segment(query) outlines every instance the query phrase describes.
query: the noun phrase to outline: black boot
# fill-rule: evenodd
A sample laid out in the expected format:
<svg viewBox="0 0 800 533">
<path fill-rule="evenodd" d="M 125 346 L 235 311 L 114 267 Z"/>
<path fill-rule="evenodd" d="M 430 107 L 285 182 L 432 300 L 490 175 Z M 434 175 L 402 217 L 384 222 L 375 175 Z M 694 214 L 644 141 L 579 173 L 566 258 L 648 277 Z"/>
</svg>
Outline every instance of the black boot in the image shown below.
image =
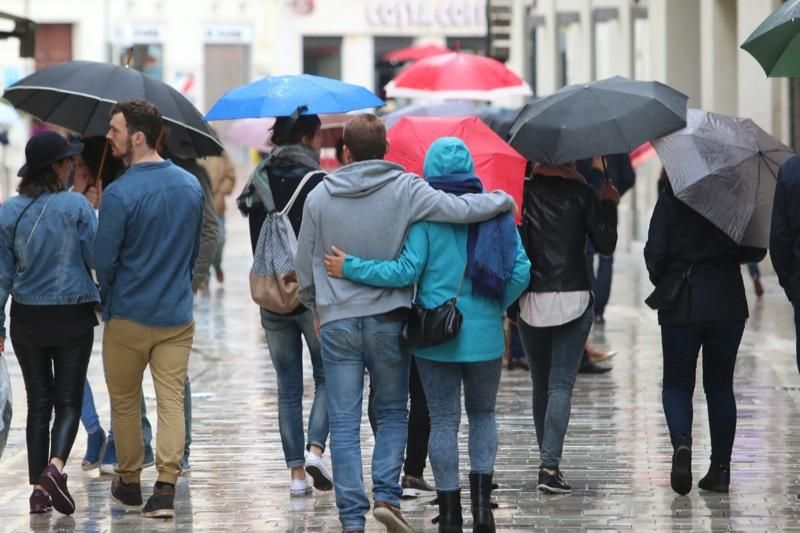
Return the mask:
<svg viewBox="0 0 800 533">
<path fill-rule="evenodd" d="M 718 464 L 711 463 L 708 472 L 699 482 L 698 487 L 704 490 L 725 493 L 729 493 L 730 475 L 730 463 Z"/>
<path fill-rule="evenodd" d="M 482 474 L 471 472 L 469 475 L 471 503 L 471 508 L 473 519 L 473 533 L 494 533 L 496 530 L 492 508 L 491 499 L 491 492 L 493 487 L 491 474 Z"/>
<path fill-rule="evenodd" d="M 461 491 L 459 489 L 454 491 L 437 491 L 437 500 L 439 508 L 439 516 L 434 519 L 433 523 L 438 523 L 438 533 L 462 533 L 463 520 L 462 516 L 461 497 Z"/>
<path fill-rule="evenodd" d="M 672 458 L 671 481 L 671 486 L 674 491 L 680 495 L 684 495 L 690 492 L 692 484 L 691 459 L 691 451 L 692 441 L 691 437 L 685 436 L 673 439 L 674 454 Z"/>
</svg>

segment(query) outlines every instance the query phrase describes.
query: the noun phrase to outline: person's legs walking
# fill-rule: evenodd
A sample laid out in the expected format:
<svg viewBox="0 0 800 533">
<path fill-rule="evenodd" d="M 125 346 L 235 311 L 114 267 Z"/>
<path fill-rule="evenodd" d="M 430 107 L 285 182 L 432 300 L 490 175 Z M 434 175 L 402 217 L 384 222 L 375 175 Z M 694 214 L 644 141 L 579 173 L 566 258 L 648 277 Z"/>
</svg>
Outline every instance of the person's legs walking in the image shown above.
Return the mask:
<svg viewBox="0 0 800 533">
<path fill-rule="evenodd" d="M 218 235 L 217 248 L 213 259 L 212 264 L 216 273 L 217 280 L 221 283 L 224 281 L 224 274 L 222 268 L 222 258 L 224 246 L 226 241 L 225 222 L 225 214 L 217 214 L 219 232 Z"/>
<path fill-rule="evenodd" d="M 188 473 L 191 469 L 189 461 L 191 442 L 192 444 L 192 407 L 191 384 L 187 369 L 187 374 L 184 389 L 184 410 L 185 432 L 184 450 L 181 462 L 181 475 Z"/>
<path fill-rule="evenodd" d="M 599 255 L 594 292 L 595 300 L 594 310 L 595 314 L 595 320 L 600 323 L 604 322 L 604 311 L 609 301 L 613 275 L 613 256 L 607 256 Z"/>
<path fill-rule="evenodd" d="M 709 329 L 703 344 L 703 382 L 707 403 L 712 449 L 708 474 L 698 483 L 701 489 L 727 492 L 730 481 L 730 463 L 737 422 L 737 411 L 733 385 L 735 363 L 745 324 L 743 320 L 715 324 Z"/>
<path fill-rule="evenodd" d="M 671 484 L 674 491 L 680 494 L 687 494 L 691 489 L 692 480 L 691 467 L 691 435 L 693 416 L 692 398 L 695 385 L 697 357 L 704 338 L 703 327 L 689 324 L 683 325 L 662 324 L 663 378 L 662 403 L 674 451 L 672 461 Z"/>
<path fill-rule="evenodd" d="M 343 531 L 364 529 L 366 514 L 370 507 L 364 487 L 360 440 L 364 370 L 365 366 L 363 319 L 354 318 L 329 322 L 321 327 L 321 351 L 327 386 L 327 399 L 330 427 L 330 446 L 334 477 L 335 496 Z"/>
<path fill-rule="evenodd" d="M 424 472 L 428 451 L 428 443 L 431 430 L 429 412 L 425 395 L 415 360 L 412 355 L 409 374 L 409 387 L 410 405 L 408 419 L 408 435 L 401 483 L 403 490 L 403 497 L 415 497 L 434 493 L 435 489 L 424 480 Z"/>
<path fill-rule="evenodd" d="M 87 434 L 87 443 L 86 452 L 82 462 L 82 470 L 88 471 L 98 467 L 104 455 L 108 440 L 105 432 L 100 423 L 93 397 L 92 390 L 87 378 L 84 384 L 81 412 L 81 421 Z"/>
<path fill-rule="evenodd" d="M 537 443 L 540 451 L 545 431 L 545 417 L 547 409 L 549 394 L 549 378 L 551 362 L 552 342 L 551 328 L 537 328 L 529 325 L 520 320 L 518 324 L 520 338 L 529 366 L 532 382 L 533 391 L 532 398 L 532 406 Z"/>
</svg>

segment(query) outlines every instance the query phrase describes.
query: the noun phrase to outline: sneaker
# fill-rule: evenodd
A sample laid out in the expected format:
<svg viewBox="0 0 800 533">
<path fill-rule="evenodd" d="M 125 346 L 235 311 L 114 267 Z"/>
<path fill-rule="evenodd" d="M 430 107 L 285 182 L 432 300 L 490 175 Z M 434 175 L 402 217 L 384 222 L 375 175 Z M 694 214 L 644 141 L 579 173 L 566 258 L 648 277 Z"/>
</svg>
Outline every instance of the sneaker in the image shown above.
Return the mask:
<svg viewBox="0 0 800 533">
<path fill-rule="evenodd" d="M 51 499 L 49 495 L 40 489 L 34 489 L 29 499 L 30 514 L 39 514 L 51 511 L 53 507 Z"/>
<path fill-rule="evenodd" d="M 672 466 L 670 479 L 672 489 L 677 493 L 681 495 L 687 494 L 691 491 L 692 483 L 691 460 L 692 462 L 691 441 L 690 437 L 677 438 L 674 442 L 674 451 L 672 459 Z"/>
<path fill-rule="evenodd" d="M 58 471 L 55 465 L 51 463 L 46 466 L 37 482 L 50 496 L 54 508 L 61 513 L 66 515 L 70 515 L 75 512 L 75 503 L 67 488 L 67 474 Z"/>
<path fill-rule="evenodd" d="M 375 501 L 374 506 L 373 515 L 375 519 L 386 527 L 388 533 L 412 533 L 413 530 L 404 517 L 400 509 L 386 502 L 380 501 Z"/>
<path fill-rule="evenodd" d="M 90 471 L 99 467 L 104 456 L 108 441 L 105 431 L 101 427 L 88 435 L 86 452 L 81 465 L 83 471 Z"/>
<path fill-rule="evenodd" d="M 118 475 L 112 482 L 111 489 L 112 498 L 127 510 L 140 510 L 143 506 L 143 502 L 140 483 L 125 484 Z"/>
<path fill-rule="evenodd" d="M 422 476 L 418 477 L 408 475 L 404 475 L 401 481 L 401 485 L 403 490 L 402 497 L 403 499 L 416 498 L 426 496 L 436 496 L 436 489 L 424 480 Z"/>
<path fill-rule="evenodd" d="M 190 463 L 189 460 L 188 456 L 184 456 L 181 461 L 180 468 L 181 466 L 181 476 L 191 473 L 192 468 Z"/>
<path fill-rule="evenodd" d="M 224 283 L 224 273 L 221 268 L 219 269 L 215 269 L 216 278 L 217 282 L 222 283 Z"/>
<path fill-rule="evenodd" d="M 303 479 L 299 480 L 292 480 L 290 487 L 290 497 L 303 497 L 312 494 L 313 490 L 311 485 L 309 485 L 307 479 Z"/>
<path fill-rule="evenodd" d="M 116 475 L 116 465 L 117 461 L 115 444 L 113 438 L 109 438 L 103 455 L 99 470 L 101 474 L 112 475 Z"/>
<path fill-rule="evenodd" d="M 313 453 L 308 453 L 305 463 L 305 470 L 312 479 L 314 488 L 321 491 L 329 491 L 333 489 L 332 477 L 325 465 L 322 458 Z"/>
<path fill-rule="evenodd" d="M 550 474 L 545 468 L 541 468 L 539 472 L 537 489 L 554 494 L 568 494 L 572 492 L 571 486 L 566 483 L 564 479 L 563 474 L 560 470 L 556 469 L 554 474 Z"/>
<path fill-rule="evenodd" d="M 143 516 L 151 518 L 175 518 L 174 504 L 175 494 L 175 486 L 165 483 L 160 488 L 157 483 L 154 488 L 152 496 L 148 500 L 142 511 Z"/>
</svg>

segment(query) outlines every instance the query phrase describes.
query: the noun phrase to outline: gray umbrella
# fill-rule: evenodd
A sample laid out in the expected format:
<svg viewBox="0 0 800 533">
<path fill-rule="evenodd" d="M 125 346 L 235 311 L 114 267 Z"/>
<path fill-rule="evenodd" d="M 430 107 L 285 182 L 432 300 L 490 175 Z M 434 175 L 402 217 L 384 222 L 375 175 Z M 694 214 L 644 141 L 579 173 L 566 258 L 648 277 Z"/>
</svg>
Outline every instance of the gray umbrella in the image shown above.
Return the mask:
<svg viewBox="0 0 800 533">
<path fill-rule="evenodd" d="M 614 77 L 587 84 L 569 86 L 524 107 L 510 131 L 510 145 L 529 160 L 554 165 L 562 164 L 598 155 L 629 152 L 646 141 L 660 137 L 685 126 L 687 96 L 661 83 L 630 80 L 622 77 Z"/>
<path fill-rule="evenodd" d="M 654 146 L 668 174 L 675 196 L 714 224 L 739 244 L 764 248 L 768 247 L 772 206 L 778 170 L 781 164 L 794 154 L 791 149 L 772 137 L 749 119 L 736 118 L 692 109 L 687 114 L 687 127 L 654 142 Z"/>
</svg>

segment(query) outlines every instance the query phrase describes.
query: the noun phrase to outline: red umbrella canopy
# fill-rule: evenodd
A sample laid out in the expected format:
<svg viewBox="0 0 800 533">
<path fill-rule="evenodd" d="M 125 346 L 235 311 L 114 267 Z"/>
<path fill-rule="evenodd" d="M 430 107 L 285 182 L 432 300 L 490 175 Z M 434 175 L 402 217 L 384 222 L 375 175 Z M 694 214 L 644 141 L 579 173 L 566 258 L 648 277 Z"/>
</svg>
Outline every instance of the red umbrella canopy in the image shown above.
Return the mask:
<svg viewBox="0 0 800 533">
<path fill-rule="evenodd" d="M 451 52 L 450 48 L 434 44 L 420 45 L 401 48 L 389 52 L 383 55 L 383 60 L 394 62 L 412 62 L 421 60 L 426 58 L 444 54 Z"/>
<path fill-rule="evenodd" d="M 423 164 L 426 152 L 433 142 L 442 137 L 456 137 L 464 141 L 472 155 L 477 175 L 483 183 L 486 190 L 503 190 L 514 198 L 521 214 L 522 193 L 526 166 L 526 160 L 497 135 L 477 117 L 403 117 L 388 131 L 389 149 L 385 159 L 402 165 L 410 172 L 422 175 Z M 516 222 L 520 221 L 519 214 Z"/>
<path fill-rule="evenodd" d="M 473 100 L 492 100 L 508 96 L 531 96 L 532 92 L 528 84 L 502 63 L 492 58 L 459 52 L 452 52 L 420 60 L 406 68 L 385 87 L 387 97 L 426 98 Z"/>
</svg>

